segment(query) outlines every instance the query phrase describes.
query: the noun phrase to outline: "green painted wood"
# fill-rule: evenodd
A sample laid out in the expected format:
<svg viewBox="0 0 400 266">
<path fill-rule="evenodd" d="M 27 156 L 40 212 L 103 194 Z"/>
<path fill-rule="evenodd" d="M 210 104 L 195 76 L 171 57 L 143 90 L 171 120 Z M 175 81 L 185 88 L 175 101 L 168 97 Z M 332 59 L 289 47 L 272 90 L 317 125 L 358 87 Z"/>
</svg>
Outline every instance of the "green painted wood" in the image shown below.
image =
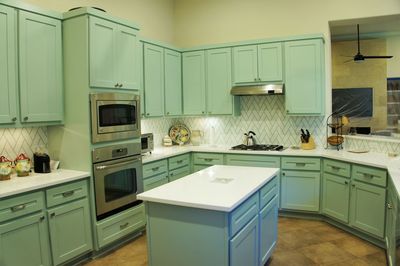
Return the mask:
<svg viewBox="0 0 400 266">
<path fill-rule="evenodd" d="M 171 182 L 178 179 L 188 175 L 191 173 L 190 170 L 190 165 L 188 165 L 186 166 L 172 170 L 169 171 L 169 175 L 168 179 L 170 183 Z"/>
<path fill-rule="evenodd" d="M 19 11 L 19 66 L 21 122 L 36 122 L 59 121 L 63 120 L 63 100 L 62 55 L 62 44 L 61 21 L 56 19 L 51 18 L 22 11 Z"/>
<path fill-rule="evenodd" d="M 27 216 L 4 223 L 0 224 L 0 264 L 6 266 L 12 266 L 17 265 L 48 266 L 52 265 L 50 252 L 49 241 L 46 218 L 44 213 L 40 212 L 33 215 Z"/>
<path fill-rule="evenodd" d="M 158 46 L 153 45 L 145 43 L 144 46 L 144 78 L 145 100 L 145 113 L 147 117 L 152 117 L 163 116 L 164 112 L 164 49 Z"/>
<path fill-rule="evenodd" d="M 260 212 L 259 217 L 260 239 L 259 238 L 260 244 L 260 249 L 259 251 L 260 261 L 259 265 L 264 265 L 271 256 L 276 246 L 277 240 L 277 235 L 278 213 L 278 204 L 279 198 L 276 194 Z"/>
<path fill-rule="evenodd" d="M 143 180 L 143 185 L 144 191 L 150 190 L 157 187 L 165 184 L 168 183 L 168 173 L 166 172 L 159 174 Z"/>
<path fill-rule="evenodd" d="M 260 80 L 265 82 L 278 81 L 283 81 L 282 66 L 283 57 L 282 52 L 282 43 L 271 43 L 269 44 L 264 44 L 258 45 L 258 76 Z"/>
<path fill-rule="evenodd" d="M 398 207 L 397 205 L 398 201 L 396 189 L 390 180 L 388 186 L 388 191 L 386 209 L 386 223 L 385 236 L 386 248 L 387 248 L 386 252 L 388 260 L 388 265 L 393 266 L 391 265 L 396 265 L 396 227 L 398 212 Z"/>
<path fill-rule="evenodd" d="M 0 112 L 0 124 L 15 124 L 17 117 L 17 66 L 16 32 L 17 30 L 15 21 L 16 15 L 16 11 L 12 8 L 0 5 L 0 36 L 2 36 L 0 39 Z"/>
<path fill-rule="evenodd" d="M 62 185 L 52 188 L 46 190 L 46 203 L 47 207 L 51 207 L 62 204 L 82 198 L 88 196 L 88 188 L 87 179 L 75 182 L 73 182 L 68 184 Z"/>
<path fill-rule="evenodd" d="M 139 66 L 139 77 L 140 85 L 138 91 L 139 89 L 140 103 L 139 101 L 140 107 L 140 113 L 142 118 L 146 117 L 145 116 L 145 106 L 144 87 L 144 65 L 143 46 L 144 46 L 143 42 L 140 41 L 138 45 L 138 49 L 139 59 L 138 58 Z"/>
<path fill-rule="evenodd" d="M 143 164 L 143 178 L 145 179 L 161 173 L 164 173 L 168 172 L 168 164 L 167 159 L 163 159 L 165 160 L 161 160 L 153 162 Z"/>
<path fill-rule="evenodd" d="M 209 167 L 213 165 L 193 165 L 193 172 L 195 172 L 200 171 Z"/>
<path fill-rule="evenodd" d="M 213 153 L 194 153 L 193 156 L 193 164 L 213 165 L 219 164 L 220 165 L 224 164 L 223 163 L 223 154 Z"/>
<path fill-rule="evenodd" d="M 88 199 L 87 198 L 68 203 L 48 210 L 49 231 L 50 231 L 51 246 L 53 262 L 56 265 L 63 263 L 87 252 L 91 250 L 93 245 L 92 240 L 91 221 L 90 216 Z"/>
<path fill-rule="evenodd" d="M 0 222 L 2 222 L 13 219 L 42 210 L 45 205 L 44 195 L 42 191 L 37 191 L 39 192 L 34 192 L 1 200 L 0 211 Z"/>
<path fill-rule="evenodd" d="M 215 115 L 232 114 L 233 110 L 233 97 L 230 93 L 232 85 L 232 68 L 231 57 L 232 57 L 230 48 L 225 48 L 221 49 L 212 49 L 206 51 L 207 91 L 207 113 L 210 115 Z"/>
<path fill-rule="evenodd" d="M 279 180 L 277 176 L 276 176 L 265 185 L 260 189 L 260 200 L 259 198 L 260 204 L 260 209 L 264 208 L 276 195 L 279 195 L 279 186 L 278 182 Z"/>
<path fill-rule="evenodd" d="M 385 209 L 386 191 L 384 188 L 378 187 L 371 185 L 366 184 L 353 180 L 352 183 L 351 194 L 350 217 L 350 224 L 354 227 L 371 234 L 380 238 L 384 238 L 385 220 Z"/>
<path fill-rule="evenodd" d="M 195 266 L 211 265 L 228 266 L 229 262 L 228 254 L 229 250 L 228 217 L 227 213 L 209 210 L 177 206 L 150 202 L 146 202 L 147 220 L 148 265 L 152 266 L 165 265 L 184 266 L 188 265 Z"/>
<path fill-rule="evenodd" d="M 226 157 L 226 163 L 227 165 L 248 166 L 269 167 L 280 168 L 280 158 L 279 156 L 275 156 L 253 155 L 245 155 L 231 154 L 227 154 Z"/>
<path fill-rule="evenodd" d="M 352 166 L 348 163 L 338 161 L 334 160 L 327 159 L 323 159 L 323 171 L 329 173 L 336 175 L 339 175 L 345 177 L 350 178 L 351 173 L 350 166 Z"/>
<path fill-rule="evenodd" d="M 195 52 L 191 52 L 183 53 L 182 63 L 183 67 L 182 72 L 183 70 L 183 115 L 204 115 L 206 111 L 206 91 L 205 68 L 205 55 L 204 51 L 197 51 Z"/>
<path fill-rule="evenodd" d="M 140 88 L 140 79 L 139 75 L 140 73 L 139 69 L 140 65 L 139 57 L 140 55 L 139 51 L 138 30 L 122 25 L 118 25 L 116 32 L 116 44 L 117 50 L 115 54 L 115 68 L 118 82 L 120 83 L 120 89 L 136 89 L 136 90 Z"/>
<path fill-rule="evenodd" d="M 96 228 L 98 236 L 98 246 L 101 248 L 106 246 L 116 241 L 121 238 L 139 230 L 144 229 L 145 223 L 145 214 L 144 204 L 139 205 L 102 220 L 96 224 Z"/>
<path fill-rule="evenodd" d="M 386 187 L 387 181 L 387 171 L 384 169 L 380 169 L 366 166 L 358 165 L 353 165 L 352 170 L 352 178 L 355 180 L 361 181 L 367 183 L 376 185 L 384 187 Z"/>
<path fill-rule="evenodd" d="M 249 45 L 247 46 L 240 46 L 232 48 L 233 52 L 233 83 L 241 83 L 258 82 L 258 64 L 257 45 Z"/>
<path fill-rule="evenodd" d="M 324 94 L 325 90 L 324 77 L 324 52 L 322 40 L 317 39 L 315 40 L 306 40 L 285 42 L 284 47 L 285 83 L 285 101 L 287 114 L 298 115 L 324 115 Z"/>
<path fill-rule="evenodd" d="M 244 266 L 242 265 L 250 266 L 254 266 L 259 265 L 259 239 L 258 235 L 259 233 L 259 229 L 258 216 L 255 216 L 235 237 L 231 239 L 229 243 L 230 247 L 230 266 Z"/>
<path fill-rule="evenodd" d="M 282 157 L 281 161 L 282 169 L 289 170 L 301 170 L 314 171 L 318 171 L 321 169 L 320 162 L 320 158 L 298 157 Z"/>
<path fill-rule="evenodd" d="M 282 181 L 281 188 L 281 206 L 283 209 L 287 209 L 305 211 L 310 211 L 315 212 L 319 211 L 320 177 L 320 172 L 302 171 L 289 171 L 283 170 L 281 180 Z"/>
<path fill-rule="evenodd" d="M 171 170 L 175 169 L 189 165 L 190 165 L 190 154 L 182 154 L 184 155 L 179 155 L 174 157 L 168 158 L 168 166 L 169 170 Z"/>
<path fill-rule="evenodd" d="M 259 200 L 259 193 L 255 193 L 245 201 L 242 203 L 234 210 L 229 214 L 229 222 L 230 220 L 229 228 L 229 232 L 232 237 L 234 235 L 253 219 L 253 217 L 257 215 L 259 211 L 260 207 Z"/>
<path fill-rule="evenodd" d="M 345 223 L 349 223 L 349 215 L 350 193 L 350 181 L 345 178 L 326 173 L 324 173 L 323 176 L 322 202 L 322 213 L 338 220 Z"/>
<path fill-rule="evenodd" d="M 181 53 L 168 49 L 164 49 L 164 56 L 165 90 L 164 92 L 165 96 L 165 115 L 170 116 L 182 115 L 182 58 Z"/>
</svg>

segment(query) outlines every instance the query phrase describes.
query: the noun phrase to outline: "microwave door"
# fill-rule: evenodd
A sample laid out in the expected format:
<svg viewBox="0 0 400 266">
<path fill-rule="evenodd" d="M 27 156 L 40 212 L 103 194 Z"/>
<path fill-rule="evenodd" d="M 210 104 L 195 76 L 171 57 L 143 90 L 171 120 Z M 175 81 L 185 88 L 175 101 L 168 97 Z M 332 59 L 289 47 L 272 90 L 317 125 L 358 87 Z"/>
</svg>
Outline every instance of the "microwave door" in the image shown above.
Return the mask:
<svg viewBox="0 0 400 266">
<path fill-rule="evenodd" d="M 98 134 L 111 133 L 130 131 L 138 129 L 138 113 L 136 101 L 97 101 L 97 113 L 98 111 L 97 120 L 97 128 Z"/>
</svg>

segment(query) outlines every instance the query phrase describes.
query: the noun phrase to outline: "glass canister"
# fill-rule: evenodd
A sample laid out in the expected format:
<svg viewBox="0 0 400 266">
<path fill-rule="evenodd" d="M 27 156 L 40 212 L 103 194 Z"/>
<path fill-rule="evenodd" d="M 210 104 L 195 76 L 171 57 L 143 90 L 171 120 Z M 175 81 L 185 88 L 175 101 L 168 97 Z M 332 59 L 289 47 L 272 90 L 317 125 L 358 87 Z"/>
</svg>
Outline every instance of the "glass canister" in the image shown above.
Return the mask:
<svg viewBox="0 0 400 266">
<path fill-rule="evenodd" d="M 192 130 L 191 138 L 191 142 L 193 146 L 199 146 L 201 143 L 203 135 L 203 132 L 200 130 Z"/>
<path fill-rule="evenodd" d="M 14 161 L 15 167 L 17 174 L 17 176 L 21 177 L 28 176 L 30 172 L 31 165 L 30 160 L 30 158 L 23 153 L 19 154 L 17 157 Z"/>
</svg>

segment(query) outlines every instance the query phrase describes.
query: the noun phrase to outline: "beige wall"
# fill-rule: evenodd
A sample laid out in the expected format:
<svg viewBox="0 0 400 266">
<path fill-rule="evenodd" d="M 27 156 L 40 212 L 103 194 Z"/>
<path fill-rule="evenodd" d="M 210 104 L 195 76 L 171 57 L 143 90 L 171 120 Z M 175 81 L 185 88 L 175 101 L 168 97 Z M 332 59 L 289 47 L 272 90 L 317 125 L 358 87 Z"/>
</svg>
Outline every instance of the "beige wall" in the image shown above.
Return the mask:
<svg viewBox="0 0 400 266">
<path fill-rule="evenodd" d="M 393 37 L 387 38 L 387 54 L 392 56 L 394 57 L 387 61 L 387 76 L 390 77 L 400 77 L 400 36 L 397 36 Z"/>
<path fill-rule="evenodd" d="M 141 35 L 147 38 L 170 43 L 174 43 L 174 22 L 173 18 L 174 8 L 174 0 L 23 0 L 23 2 L 29 3 L 39 7 L 56 11 L 63 12 L 68 11 L 71 7 L 86 6 L 95 6 L 106 10 L 110 14 L 114 16 L 130 20 L 140 26 L 141 30 Z"/>
<path fill-rule="evenodd" d="M 352 127 L 370 127 L 373 131 L 385 129 L 387 124 L 387 60 L 381 59 L 375 59 L 365 60 L 363 63 L 347 62 L 350 58 L 344 56 L 350 56 L 355 54 L 357 50 L 357 41 L 332 42 L 332 88 L 352 88 L 373 87 L 373 118 L 354 118 L 350 121 Z M 386 55 L 386 39 L 374 39 L 372 40 L 362 40 L 361 45 L 362 54 L 367 55 Z"/>
</svg>

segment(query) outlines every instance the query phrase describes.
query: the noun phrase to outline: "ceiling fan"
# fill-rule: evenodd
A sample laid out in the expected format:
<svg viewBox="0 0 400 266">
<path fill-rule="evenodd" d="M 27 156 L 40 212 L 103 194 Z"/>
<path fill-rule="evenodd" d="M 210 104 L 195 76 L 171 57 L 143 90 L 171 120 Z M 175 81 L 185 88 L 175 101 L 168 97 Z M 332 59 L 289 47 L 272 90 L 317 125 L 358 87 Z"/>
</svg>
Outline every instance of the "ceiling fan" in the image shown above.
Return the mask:
<svg viewBox="0 0 400 266">
<path fill-rule="evenodd" d="M 369 55 L 369 56 L 361 54 L 360 49 L 360 39 L 359 28 L 359 24 L 357 24 L 357 42 L 358 50 L 356 55 L 352 56 L 353 58 L 354 59 L 348 61 L 361 62 L 367 59 L 388 59 L 394 57 L 392 56 L 375 56 Z"/>
</svg>

